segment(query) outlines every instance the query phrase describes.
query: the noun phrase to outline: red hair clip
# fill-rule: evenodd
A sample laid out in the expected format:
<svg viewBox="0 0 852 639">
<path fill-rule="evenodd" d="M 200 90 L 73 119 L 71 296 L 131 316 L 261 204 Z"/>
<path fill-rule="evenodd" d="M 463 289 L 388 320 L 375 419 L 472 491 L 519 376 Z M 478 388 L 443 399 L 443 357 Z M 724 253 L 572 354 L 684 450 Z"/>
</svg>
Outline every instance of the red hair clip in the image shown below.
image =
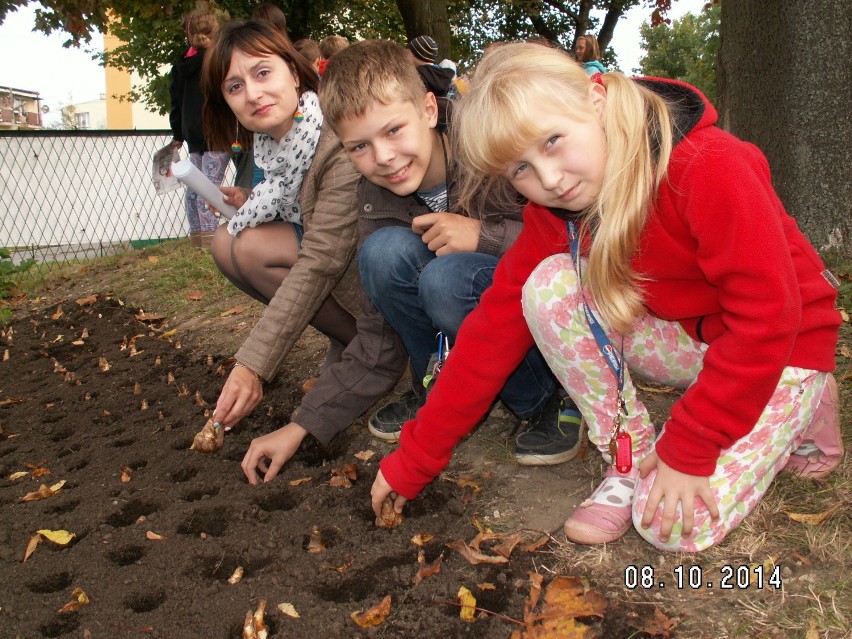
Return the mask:
<svg viewBox="0 0 852 639">
<path fill-rule="evenodd" d="M 602 75 L 599 71 L 590 76 L 591 81 L 596 83 L 602 86 L 604 86 L 604 84 L 602 79 Z"/>
</svg>

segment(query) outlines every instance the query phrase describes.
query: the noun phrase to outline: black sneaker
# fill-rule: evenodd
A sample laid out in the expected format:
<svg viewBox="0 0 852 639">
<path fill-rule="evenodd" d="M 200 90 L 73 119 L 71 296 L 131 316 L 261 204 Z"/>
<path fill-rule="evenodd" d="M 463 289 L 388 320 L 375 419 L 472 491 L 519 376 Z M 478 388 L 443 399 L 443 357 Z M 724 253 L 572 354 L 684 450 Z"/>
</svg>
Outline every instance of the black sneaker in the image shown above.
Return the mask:
<svg viewBox="0 0 852 639">
<path fill-rule="evenodd" d="M 374 436 L 387 441 L 397 441 L 404 423 L 414 418 L 422 403 L 412 390 L 407 390 L 400 398 L 381 407 L 368 419 L 368 430 Z"/>
<path fill-rule="evenodd" d="M 575 457 L 579 449 L 584 429 L 584 421 L 577 407 L 570 398 L 557 391 L 553 395 L 541 413 L 529 420 L 527 429 L 516 436 L 515 457 L 518 464 L 529 466 L 543 466 L 563 463 Z"/>
</svg>

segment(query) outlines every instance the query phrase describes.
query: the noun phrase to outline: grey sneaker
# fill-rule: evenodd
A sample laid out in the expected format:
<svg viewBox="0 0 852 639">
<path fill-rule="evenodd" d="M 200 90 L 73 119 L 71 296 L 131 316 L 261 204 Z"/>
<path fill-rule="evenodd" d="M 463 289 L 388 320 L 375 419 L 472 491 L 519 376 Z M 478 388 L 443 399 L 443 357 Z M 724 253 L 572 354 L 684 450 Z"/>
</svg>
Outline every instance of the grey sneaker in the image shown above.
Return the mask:
<svg viewBox="0 0 852 639">
<path fill-rule="evenodd" d="M 368 419 L 368 429 L 371 434 L 378 438 L 388 441 L 397 441 L 404 423 L 414 418 L 418 409 L 422 405 L 413 390 L 407 390 L 400 398 L 381 407 Z"/>
<path fill-rule="evenodd" d="M 527 429 L 516 436 L 515 457 L 517 464 L 531 466 L 545 466 L 563 463 L 575 457 L 580 446 L 585 425 L 581 414 L 572 400 L 556 391 L 540 414 L 530 419 Z"/>
</svg>

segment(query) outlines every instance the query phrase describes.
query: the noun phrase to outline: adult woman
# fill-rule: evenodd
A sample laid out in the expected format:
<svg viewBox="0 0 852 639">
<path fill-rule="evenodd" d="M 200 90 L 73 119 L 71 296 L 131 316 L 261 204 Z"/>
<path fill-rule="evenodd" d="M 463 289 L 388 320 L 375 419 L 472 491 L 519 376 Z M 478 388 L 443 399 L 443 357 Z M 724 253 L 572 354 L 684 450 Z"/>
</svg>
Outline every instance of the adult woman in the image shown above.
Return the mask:
<svg viewBox="0 0 852 639">
<path fill-rule="evenodd" d="M 216 421 L 227 429 L 249 414 L 262 399 L 262 380 L 272 379 L 300 334 L 309 323 L 329 337 L 333 345 L 328 356 L 332 360 L 355 335 L 356 285 L 356 184 L 359 177 L 330 128 L 324 126 L 316 95 L 317 75 L 275 26 L 259 20 L 223 26 L 208 53 L 203 70 L 202 86 L 206 98 L 203 112 L 205 129 L 213 149 L 248 147 L 251 135 L 255 162 L 264 169 L 265 178 L 249 195 L 238 187 L 222 187 L 226 200 L 240 210 L 229 223 L 217 229 L 212 248 L 213 259 L 225 276 L 244 292 L 269 306 L 236 356 L 237 363 L 222 389 L 214 415 Z"/>
</svg>

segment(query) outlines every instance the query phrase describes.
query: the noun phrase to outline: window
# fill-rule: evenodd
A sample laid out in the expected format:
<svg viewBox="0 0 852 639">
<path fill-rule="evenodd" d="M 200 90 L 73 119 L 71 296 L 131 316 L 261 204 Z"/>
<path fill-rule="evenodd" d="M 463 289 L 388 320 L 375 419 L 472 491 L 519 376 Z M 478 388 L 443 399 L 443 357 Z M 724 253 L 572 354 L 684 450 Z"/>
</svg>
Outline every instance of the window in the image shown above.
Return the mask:
<svg viewBox="0 0 852 639">
<path fill-rule="evenodd" d="M 90 125 L 89 112 L 85 112 L 83 113 L 76 113 L 75 118 L 77 127 L 83 129 L 88 129 Z"/>
</svg>

